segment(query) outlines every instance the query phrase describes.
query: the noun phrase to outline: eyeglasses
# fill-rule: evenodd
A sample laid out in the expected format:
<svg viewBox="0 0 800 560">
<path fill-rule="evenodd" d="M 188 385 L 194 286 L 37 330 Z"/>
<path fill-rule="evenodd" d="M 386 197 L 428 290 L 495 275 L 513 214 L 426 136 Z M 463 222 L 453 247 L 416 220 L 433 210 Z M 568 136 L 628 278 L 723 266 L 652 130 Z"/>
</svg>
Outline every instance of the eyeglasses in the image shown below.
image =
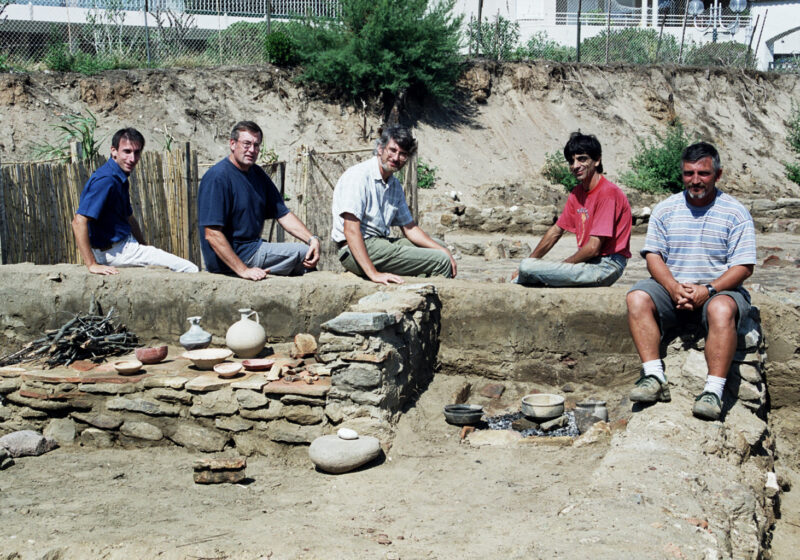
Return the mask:
<svg viewBox="0 0 800 560">
<path fill-rule="evenodd" d="M 260 150 L 261 144 L 260 142 L 240 141 L 238 141 L 242 148 L 246 151 L 250 150 L 252 148 L 256 150 L 256 151 Z"/>
</svg>

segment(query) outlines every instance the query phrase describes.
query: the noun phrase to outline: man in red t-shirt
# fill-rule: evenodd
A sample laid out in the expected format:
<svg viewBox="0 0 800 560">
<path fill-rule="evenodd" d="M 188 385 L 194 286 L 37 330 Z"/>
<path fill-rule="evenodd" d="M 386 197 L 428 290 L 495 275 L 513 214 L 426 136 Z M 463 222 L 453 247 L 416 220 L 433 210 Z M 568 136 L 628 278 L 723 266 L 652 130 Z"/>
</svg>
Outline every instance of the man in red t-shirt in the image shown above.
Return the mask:
<svg viewBox="0 0 800 560">
<path fill-rule="evenodd" d="M 610 286 L 621 276 L 631 255 L 629 246 L 632 223 L 631 209 L 627 198 L 620 188 L 602 176 L 601 146 L 595 135 L 585 135 L 577 132 L 572 134 L 564 149 L 564 155 L 578 184 L 570 194 L 564 209 L 557 221 L 545 234 L 529 257 L 521 262 L 518 275 L 513 282 L 528 286 L 545 286 L 556 287 L 579 286 L 583 287 Z M 565 230 L 576 234 L 578 250 L 562 262 L 545 261 L 541 260 L 560 239 Z"/>
</svg>

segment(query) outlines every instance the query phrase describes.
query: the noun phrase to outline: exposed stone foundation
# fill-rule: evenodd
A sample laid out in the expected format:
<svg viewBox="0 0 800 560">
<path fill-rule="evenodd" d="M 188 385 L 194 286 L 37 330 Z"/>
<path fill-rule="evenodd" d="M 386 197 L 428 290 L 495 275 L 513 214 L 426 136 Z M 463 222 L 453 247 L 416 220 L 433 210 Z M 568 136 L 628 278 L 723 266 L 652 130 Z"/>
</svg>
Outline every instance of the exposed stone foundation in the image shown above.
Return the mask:
<svg viewBox="0 0 800 560">
<path fill-rule="evenodd" d="M 61 368 L 47 371 L 30 369 L 0 371 L 0 429 L 3 433 L 23 429 L 42 430 L 48 436 L 66 445 L 76 440 L 85 445 L 106 447 L 118 444 L 138 446 L 174 444 L 202 452 L 217 452 L 233 445 L 241 454 L 268 453 L 275 444 L 305 444 L 353 419 L 360 430 L 385 435 L 405 403 L 431 380 L 438 347 L 439 303 L 434 286 L 427 285 L 374 294 L 361 299 L 357 305 L 324 324 L 319 357 L 328 366 L 314 368 L 324 375 L 315 380 L 269 381 L 264 374 L 250 373 L 242 378 L 225 380 L 210 372 L 198 372 L 183 358 L 147 367 L 144 374 L 123 377 L 103 368 L 82 372 Z"/>
</svg>

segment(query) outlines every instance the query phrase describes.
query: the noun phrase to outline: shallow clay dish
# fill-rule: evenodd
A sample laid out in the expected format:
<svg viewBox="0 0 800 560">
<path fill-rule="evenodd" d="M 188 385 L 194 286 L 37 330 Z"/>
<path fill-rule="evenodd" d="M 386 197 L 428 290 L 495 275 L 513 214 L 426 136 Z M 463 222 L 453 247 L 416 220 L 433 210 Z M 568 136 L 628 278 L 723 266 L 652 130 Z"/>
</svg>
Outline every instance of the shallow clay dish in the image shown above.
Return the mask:
<svg viewBox="0 0 800 560">
<path fill-rule="evenodd" d="M 275 361 L 274 359 L 246 359 L 241 362 L 244 368 L 250 371 L 262 371 L 270 369 L 274 365 Z"/>
<path fill-rule="evenodd" d="M 526 395 L 522 400 L 521 408 L 524 415 L 531 418 L 539 420 L 544 420 L 559 417 L 564 413 L 564 397 L 559 395 L 543 393 Z"/>
<path fill-rule="evenodd" d="M 228 349 L 218 348 L 208 348 L 185 352 L 182 357 L 191 360 L 197 369 L 206 370 L 211 370 L 217 364 L 225 360 L 233 355 L 232 351 Z"/>
<path fill-rule="evenodd" d="M 229 378 L 233 377 L 237 375 L 241 372 L 242 368 L 242 364 L 234 362 L 222 362 L 214 365 L 213 370 L 217 373 L 220 378 Z"/>
<path fill-rule="evenodd" d="M 142 367 L 142 362 L 138 360 L 129 360 L 125 361 L 119 361 L 114 363 L 113 365 L 116 370 L 119 374 L 126 375 L 134 374 L 139 371 Z"/>
<path fill-rule="evenodd" d="M 162 361 L 166 358 L 168 352 L 168 348 L 165 344 L 164 346 L 154 347 L 144 347 L 135 349 L 135 357 L 144 364 L 156 364 Z"/>
<path fill-rule="evenodd" d="M 476 424 L 480 421 L 483 414 L 483 407 L 479 405 L 459 404 L 452 404 L 444 406 L 444 414 L 447 422 L 456 425 L 471 425 Z"/>
</svg>

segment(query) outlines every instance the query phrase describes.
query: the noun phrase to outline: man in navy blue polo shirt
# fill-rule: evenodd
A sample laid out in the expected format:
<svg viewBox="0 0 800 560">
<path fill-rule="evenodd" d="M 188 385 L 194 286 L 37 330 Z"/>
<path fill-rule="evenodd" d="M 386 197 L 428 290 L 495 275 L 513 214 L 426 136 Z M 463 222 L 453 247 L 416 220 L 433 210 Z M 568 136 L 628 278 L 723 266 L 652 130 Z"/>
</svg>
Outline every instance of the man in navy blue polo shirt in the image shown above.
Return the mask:
<svg viewBox="0 0 800 560">
<path fill-rule="evenodd" d="M 145 244 L 142 231 L 135 217 L 130 202 L 128 177 L 140 160 L 145 141 L 143 137 L 136 129 L 126 128 L 116 132 L 112 139 L 111 158 L 92 175 L 84 187 L 72 226 L 78 249 L 84 262 L 91 273 L 105 275 L 118 274 L 118 267 L 128 267 L 154 265 L 166 267 L 179 272 L 198 272 L 198 267 L 189 261 Z"/>
<path fill-rule="evenodd" d="M 256 164 L 263 137 L 261 128 L 253 121 L 240 121 L 234 126 L 229 139 L 230 155 L 209 169 L 202 178 L 198 195 L 198 219 L 203 257 L 208 271 L 214 273 L 235 274 L 242 278 L 256 281 L 265 278 L 267 274 L 282 275 L 300 275 L 315 268 L 320 256 L 320 241 L 286 206 L 278 190 L 263 169 Z M 260 239 L 265 219 L 275 219 L 288 232 L 304 243 L 270 243 Z"/>
</svg>

